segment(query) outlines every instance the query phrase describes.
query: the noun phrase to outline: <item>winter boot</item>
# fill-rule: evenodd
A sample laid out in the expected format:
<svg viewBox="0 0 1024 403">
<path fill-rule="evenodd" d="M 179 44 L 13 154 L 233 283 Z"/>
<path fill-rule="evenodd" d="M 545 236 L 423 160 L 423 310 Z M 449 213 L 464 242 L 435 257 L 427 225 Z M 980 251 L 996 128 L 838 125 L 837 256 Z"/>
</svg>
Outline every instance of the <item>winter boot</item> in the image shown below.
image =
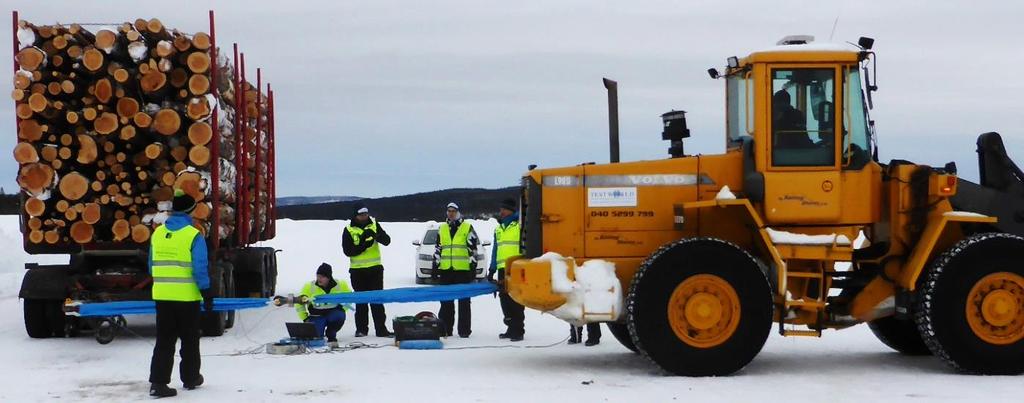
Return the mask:
<svg viewBox="0 0 1024 403">
<path fill-rule="evenodd" d="M 196 380 L 190 383 L 183 383 L 183 387 L 187 390 L 193 390 L 200 386 L 204 383 L 204 379 L 202 375 L 200 374 Z"/>
<path fill-rule="evenodd" d="M 567 344 L 577 344 L 581 342 L 582 338 L 582 327 L 571 326 L 570 327 L 570 336 Z"/>
<path fill-rule="evenodd" d="M 149 396 L 157 398 L 172 397 L 177 395 L 177 391 L 174 389 L 169 387 L 165 384 L 160 384 L 152 383 L 150 389 Z"/>
</svg>

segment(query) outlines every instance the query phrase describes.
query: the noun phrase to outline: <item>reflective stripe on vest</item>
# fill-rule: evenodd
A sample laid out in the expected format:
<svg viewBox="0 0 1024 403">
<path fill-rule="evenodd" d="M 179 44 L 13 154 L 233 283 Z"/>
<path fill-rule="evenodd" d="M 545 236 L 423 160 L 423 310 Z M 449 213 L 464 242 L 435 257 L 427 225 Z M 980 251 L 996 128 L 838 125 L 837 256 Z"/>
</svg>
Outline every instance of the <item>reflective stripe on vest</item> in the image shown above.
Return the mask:
<svg viewBox="0 0 1024 403">
<path fill-rule="evenodd" d="M 161 225 L 153 233 L 151 240 L 153 285 L 152 290 L 152 299 L 160 301 L 202 301 L 202 296 L 193 276 L 191 247 L 196 237 L 200 235 L 199 230 L 190 225 L 174 231 L 169 230 L 165 225 Z"/>
<path fill-rule="evenodd" d="M 450 227 L 447 222 L 443 223 L 439 228 L 439 240 L 441 248 L 441 260 L 438 267 L 442 270 L 453 270 L 466 271 L 470 270 L 470 250 L 467 244 L 469 237 L 471 226 L 468 222 L 463 221 L 456 231 L 454 237 L 452 237 Z"/>
<path fill-rule="evenodd" d="M 518 222 L 514 221 L 506 226 L 499 225 L 495 231 L 496 260 L 497 258 L 496 266 L 498 270 L 504 269 L 506 265 L 506 260 L 515 256 L 521 255 L 520 246 L 520 228 Z"/>
<path fill-rule="evenodd" d="M 381 257 L 379 245 L 375 237 L 373 244 L 363 252 L 357 256 L 350 257 L 350 268 L 355 269 L 372 267 L 381 265 Z M 378 228 L 376 221 L 371 221 L 371 223 L 364 228 L 352 226 L 347 227 L 347 231 L 356 246 L 360 245 L 362 239 L 362 235 L 368 228 L 377 234 Z"/>
</svg>

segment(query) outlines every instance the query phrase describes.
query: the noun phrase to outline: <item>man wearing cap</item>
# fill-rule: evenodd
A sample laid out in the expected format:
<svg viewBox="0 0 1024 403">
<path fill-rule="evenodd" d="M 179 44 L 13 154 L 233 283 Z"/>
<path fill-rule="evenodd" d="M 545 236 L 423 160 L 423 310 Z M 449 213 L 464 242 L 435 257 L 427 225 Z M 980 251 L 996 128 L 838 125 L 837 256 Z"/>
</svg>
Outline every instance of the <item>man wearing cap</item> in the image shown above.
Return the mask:
<svg viewBox="0 0 1024 403">
<path fill-rule="evenodd" d="M 476 270 L 476 253 L 479 242 L 475 231 L 470 223 L 462 219 L 458 204 L 450 203 L 446 207 L 447 219 L 438 229 L 439 241 L 436 246 L 432 276 L 438 279 L 440 284 L 451 284 L 470 283 L 474 281 Z M 471 307 L 469 298 L 458 299 L 458 335 L 464 339 L 471 335 Z M 453 301 L 442 301 L 438 316 L 445 325 L 445 336 L 452 336 L 455 322 L 455 305 Z"/>
<path fill-rule="evenodd" d="M 339 281 L 333 278 L 332 266 L 323 262 L 317 269 L 315 280 L 305 284 L 300 294 L 306 297 L 309 302 L 308 304 L 296 304 L 296 310 L 301 321 L 313 323 L 316 327 L 318 335 L 322 337 L 326 336 L 328 344 L 332 348 L 338 346 L 337 333 L 342 327 L 346 319 L 346 311 L 343 305 L 330 303 L 318 303 L 314 301 L 315 297 L 328 294 L 348 293 L 352 291 L 344 280 Z"/>
<path fill-rule="evenodd" d="M 520 246 L 520 237 L 519 216 L 517 212 L 517 203 L 512 199 L 504 199 L 500 205 L 498 225 L 495 229 L 491 259 L 487 277 L 489 281 L 494 282 L 494 277 L 497 272 L 499 282 L 503 282 L 505 277 L 505 268 L 507 259 L 521 255 Z M 523 340 L 524 332 L 524 307 L 511 298 L 506 291 L 502 290 L 499 294 L 500 302 L 507 330 L 503 333 L 499 334 L 499 338 L 517 342 Z"/>
<path fill-rule="evenodd" d="M 173 366 L 177 339 L 181 339 L 180 377 L 184 388 L 190 390 L 202 385 L 204 380 L 200 372 L 200 304 L 208 312 L 212 311 L 213 301 L 208 272 L 208 261 L 206 239 L 192 224 L 192 219 L 189 215 L 196 205 L 194 198 L 177 189 L 172 200 L 172 213 L 167 220 L 154 231 L 151 238 L 149 268 L 153 281 L 151 298 L 155 301 L 157 335 L 152 357 L 149 380 L 151 384 L 150 395 L 157 398 L 175 396 L 178 392 L 168 386 Z"/>
<path fill-rule="evenodd" d="M 391 240 L 389 236 L 380 225 L 369 214 L 369 210 L 363 203 L 357 202 L 354 206 L 353 215 L 350 224 L 346 229 L 342 244 L 344 254 L 350 258 L 350 274 L 353 290 L 359 291 L 383 290 L 383 268 L 381 258 L 380 245 L 389 245 Z M 383 304 L 370 304 L 375 328 L 376 337 L 393 337 L 392 333 L 386 328 L 386 313 Z M 356 328 L 355 337 L 362 337 L 368 335 L 368 321 L 367 304 L 356 304 L 355 313 Z"/>
</svg>

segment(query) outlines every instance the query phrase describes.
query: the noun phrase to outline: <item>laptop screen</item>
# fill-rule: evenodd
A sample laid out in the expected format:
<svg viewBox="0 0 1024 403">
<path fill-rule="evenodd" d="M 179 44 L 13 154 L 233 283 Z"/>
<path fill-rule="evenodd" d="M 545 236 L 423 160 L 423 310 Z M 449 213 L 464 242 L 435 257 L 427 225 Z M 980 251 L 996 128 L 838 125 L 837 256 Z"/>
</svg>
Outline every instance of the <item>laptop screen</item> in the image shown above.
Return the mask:
<svg viewBox="0 0 1024 403">
<path fill-rule="evenodd" d="M 289 336 L 296 339 L 317 339 L 321 337 L 316 331 L 316 327 L 313 323 L 301 322 L 288 322 L 286 326 Z"/>
</svg>

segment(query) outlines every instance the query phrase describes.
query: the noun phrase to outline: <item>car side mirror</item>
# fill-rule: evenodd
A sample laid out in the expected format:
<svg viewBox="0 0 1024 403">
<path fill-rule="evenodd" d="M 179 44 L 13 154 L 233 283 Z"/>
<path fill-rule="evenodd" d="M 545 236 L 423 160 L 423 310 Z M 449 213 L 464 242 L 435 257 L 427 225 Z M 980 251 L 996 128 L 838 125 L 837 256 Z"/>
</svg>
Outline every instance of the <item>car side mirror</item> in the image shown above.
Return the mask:
<svg viewBox="0 0 1024 403">
<path fill-rule="evenodd" d="M 416 246 L 421 246 L 421 241 L 419 240 L 415 240 L 411 242 L 413 243 L 412 244 Z"/>
<path fill-rule="evenodd" d="M 483 241 L 482 244 L 484 246 L 489 246 L 493 243 L 490 241 Z"/>
</svg>

